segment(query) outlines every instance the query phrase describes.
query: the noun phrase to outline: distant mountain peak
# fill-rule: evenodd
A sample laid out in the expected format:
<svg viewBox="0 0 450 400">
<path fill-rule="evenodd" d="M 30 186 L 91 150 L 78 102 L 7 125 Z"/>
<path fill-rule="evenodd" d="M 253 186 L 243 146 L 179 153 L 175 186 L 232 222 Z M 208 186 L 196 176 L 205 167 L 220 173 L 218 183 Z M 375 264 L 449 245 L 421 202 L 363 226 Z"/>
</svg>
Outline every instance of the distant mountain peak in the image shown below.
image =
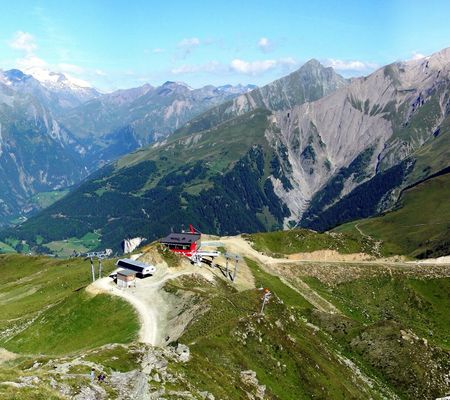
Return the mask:
<svg viewBox="0 0 450 400">
<path fill-rule="evenodd" d="M 161 86 L 164 87 L 177 87 L 181 86 L 186 88 L 190 90 L 193 90 L 193 88 L 189 86 L 189 85 L 184 82 L 178 81 L 167 81 Z"/>
<path fill-rule="evenodd" d="M 28 69 L 24 70 L 24 72 L 32 76 L 44 85 L 57 86 L 61 88 L 66 87 L 73 90 L 81 90 L 92 89 L 92 85 L 87 82 L 83 80 L 61 72 L 54 72 L 43 68 L 33 67 Z"/>
<path fill-rule="evenodd" d="M 308 67 L 325 68 L 317 59 L 313 58 L 304 63 L 302 67 L 299 68 Z"/>
<path fill-rule="evenodd" d="M 4 76 L 7 78 L 9 82 L 13 83 L 25 81 L 31 78 L 31 76 L 26 74 L 21 71 L 17 69 L 12 69 L 4 72 Z"/>
</svg>

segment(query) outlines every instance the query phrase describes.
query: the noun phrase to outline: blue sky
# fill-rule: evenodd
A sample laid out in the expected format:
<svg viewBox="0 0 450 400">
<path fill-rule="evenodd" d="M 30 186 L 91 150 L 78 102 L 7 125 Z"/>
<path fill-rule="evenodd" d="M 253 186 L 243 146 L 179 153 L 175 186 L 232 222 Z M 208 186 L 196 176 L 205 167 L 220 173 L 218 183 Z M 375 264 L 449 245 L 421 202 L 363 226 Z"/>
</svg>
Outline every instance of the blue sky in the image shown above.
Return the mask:
<svg viewBox="0 0 450 400">
<path fill-rule="evenodd" d="M 141 85 L 146 82 L 156 86 L 168 80 L 184 81 L 195 88 L 209 84 L 244 83 L 265 84 L 297 68 L 307 60 L 315 58 L 346 76 L 367 74 L 383 64 L 428 55 L 450 45 L 450 1 L 383 1 L 263 1 L 240 0 L 214 1 L 113 1 L 28 1 L 1 2 L 0 27 L 0 69 L 16 68 L 32 70 L 40 68 L 63 72 L 106 91 Z"/>
</svg>

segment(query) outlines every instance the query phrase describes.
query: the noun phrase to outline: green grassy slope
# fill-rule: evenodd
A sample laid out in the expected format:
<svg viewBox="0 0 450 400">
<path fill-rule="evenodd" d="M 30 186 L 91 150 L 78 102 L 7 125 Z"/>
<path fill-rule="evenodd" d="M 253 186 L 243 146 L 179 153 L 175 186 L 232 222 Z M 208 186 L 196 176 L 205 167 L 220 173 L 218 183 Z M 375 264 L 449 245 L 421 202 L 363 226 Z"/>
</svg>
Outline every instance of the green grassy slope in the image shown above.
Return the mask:
<svg viewBox="0 0 450 400">
<path fill-rule="evenodd" d="M 331 336 L 333 345 L 340 349 L 344 355 L 357 364 L 361 371 L 372 379 L 385 385 L 402 398 L 434 398 L 445 394 L 448 389 L 445 373 L 450 366 L 449 340 L 448 329 L 450 322 L 448 311 L 450 304 L 448 267 L 398 267 L 394 268 L 381 265 L 362 265 L 350 264 L 338 266 L 331 264 L 306 263 L 297 265 L 284 266 L 281 270 L 283 275 L 293 286 L 297 286 L 300 280 L 307 284 L 321 296 L 336 306 L 342 313 L 331 314 L 308 308 L 304 308 L 304 318 Z M 272 284 L 270 280 L 263 283 L 270 288 Z"/>
<path fill-rule="evenodd" d="M 352 359 L 362 365 L 375 376 L 382 379 L 404 398 L 434 398 L 445 394 L 447 385 L 441 372 L 449 369 L 450 365 L 448 328 L 450 324 L 448 312 L 450 305 L 449 287 L 450 278 L 415 278 L 396 272 L 393 276 L 386 271 L 375 276 L 334 284 L 323 282 L 316 278 L 303 278 L 306 282 L 324 297 L 333 303 L 343 312 L 345 316 L 327 316 L 316 313 L 311 316 L 313 323 L 317 324 L 334 336 L 344 347 L 347 354 L 351 355 Z"/>
<path fill-rule="evenodd" d="M 33 196 L 30 201 L 39 208 L 46 208 L 66 195 L 69 191 L 68 189 L 63 189 L 65 190 L 58 190 L 46 192 L 41 192 Z"/>
<path fill-rule="evenodd" d="M 286 255 L 304 252 L 311 252 L 319 250 L 334 250 L 341 254 L 358 253 L 360 252 L 370 254 L 374 253 L 373 241 L 358 234 L 353 234 L 319 233 L 311 230 L 303 229 L 292 229 L 294 230 L 268 232 L 251 234 L 245 236 L 251 241 L 254 248 L 259 251 L 270 255 L 283 257 Z"/>
<path fill-rule="evenodd" d="M 222 279 L 207 280 L 199 276 L 184 276 L 165 283 L 165 295 L 178 297 L 174 304 L 190 299 L 177 309 L 177 319 L 195 307 L 195 315 L 180 338 L 172 346 L 179 342 L 189 346 L 191 358 L 186 364 L 167 359 L 167 381 L 149 379 L 154 394 L 164 386 L 164 398 L 180 398 L 171 391 L 187 391 L 199 399 L 206 390 L 218 398 L 236 400 L 256 396 L 258 388 L 240 375 L 243 371 L 254 370 L 259 385 L 265 385 L 265 398 L 273 400 L 322 399 L 429 399 L 442 396 L 449 387 L 445 377 L 450 367 L 450 342 L 448 333 L 450 300 L 449 268 L 444 266 L 397 266 L 317 263 L 281 264 L 276 276 L 272 265 L 270 270 L 246 258 L 257 288 L 266 287 L 273 293 L 263 315 L 259 314 L 262 292 L 256 288 L 238 292 L 233 285 Z M 15 381 L 20 377 L 38 376 L 41 380 L 33 393 L 26 387 L 18 389 L 0 384 L 0 399 L 25 398 L 62 398 L 50 385 L 51 378 L 73 387 L 74 393 L 89 385 L 89 362 L 96 362 L 110 377 L 114 371 L 125 372 L 141 368 L 140 362 L 148 351 L 145 345 L 134 343 L 124 346 L 98 347 L 111 342 L 131 342 L 137 330 L 137 321 L 127 304 L 105 295 L 89 296 L 82 290 L 89 281 L 89 263 L 78 259 L 63 261 L 38 257 L 8 255 L 0 257 L 0 271 L 5 280 L 0 292 L 0 346 L 21 353 L 20 358 L 4 365 L 0 363 L 0 381 Z M 330 313 L 317 311 L 301 294 L 300 280 L 319 295 L 333 304 L 340 312 Z M 65 377 L 53 370 L 55 365 L 74 358 L 84 362 L 73 363 Z M 108 398 L 116 399 L 119 393 L 110 385 L 104 385 Z M 179 263 L 178 257 L 166 257 L 166 261 L 175 268 Z M 113 268 L 110 261 L 105 263 L 106 272 Z M 32 367 L 35 362 L 41 363 L 39 368 Z M 272 235 L 272 246 L 277 242 Z"/>
<path fill-rule="evenodd" d="M 450 316 L 447 311 L 450 307 L 450 279 L 446 278 L 425 279 L 411 278 L 397 274 L 393 276 L 383 273 L 374 276 L 340 283 L 334 286 L 321 282 L 316 278 L 305 278 L 309 285 L 334 304 L 348 317 L 361 324 L 372 324 L 384 320 L 393 320 L 411 329 L 417 334 L 438 346 L 450 351 L 450 337 L 447 330 L 450 325 Z"/>
<path fill-rule="evenodd" d="M 405 191 L 401 199 L 399 208 L 382 216 L 348 223 L 333 229 L 337 232 L 352 232 L 357 233 L 358 228 L 364 234 L 370 236 L 376 240 L 382 240 L 384 249 L 387 255 L 396 254 L 405 254 L 420 258 L 446 255 L 450 253 L 450 195 L 450 173 L 430 179 Z"/>
<path fill-rule="evenodd" d="M 244 384 L 240 377 L 240 372 L 249 369 L 255 371 L 260 384 L 266 385 L 266 395 L 268 399 L 352 398 L 357 399 L 398 397 L 403 399 L 432 398 L 445 394 L 446 387 L 445 375 L 450 365 L 448 326 L 450 321 L 446 311 L 450 306 L 449 288 L 450 278 L 439 277 L 446 271 L 423 272 L 416 276 L 414 270 L 391 269 L 378 265 L 369 266 L 343 265 L 329 280 L 322 264 L 295 265 L 287 266 L 285 278 L 295 287 L 300 278 L 319 294 L 337 307 L 342 313 L 331 314 L 315 310 L 300 294 L 251 260 L 245 259 L 255 278 L 256 287 L 269 287 L 273 295 L 265 310 L 265 316 L 259 316 L 261 292 L 257 290 L 237 292 L 231 287 L 221 285 L 212 291 L 189 281 L 177 285 L 177 290 L 188 291 L 195 290 L 208 300 L 208 310 L 195 319 L 179 341 L 190 346 L 192 362 L 172 369 L 199 390 L 207 390 L 220 398 L 235 399 L 246 398 L 246 392 L 254 393 L 255 389 Z"/>
<path fill-rule="evenodd" d="M 258 314 L 261 292 L 255 290 L 236 292 L 230 287 L 225 286 L 208 300 L 209 310 L 194 322 L 180 340 L 190 346 L 193 361 L 178 368 L 185 379 L 200 390 L 207 390 L 219 398 L 234 399 L 246 398 L 246 392 L 254 393 L 255 389 L 241 381 L 240 372 L 247 370 L 255 371 L 260 384 L 266 385 L 266 399 L 292 399 L 331 398 L 336 399 L 381 398 L 379 388 L 371 388 L 361 380 L 355 377 L 351 369 L 343 367 L 336 353 L 340 350 L 322 334 L 304 323 L 303 316 L 310 311 L 311 306 L 303 297 L 280 281 L 265 272 L 254 262 L 247 260 L 258 283 L 271 288 L 273 295 L 263 317 Z"/>
<path fill-rule="evenodd" d="M 120 342 L 124 343 L 133 340 L 138 329 L 138 321 L 132 307 L 120 299 L 102 295 L 91 297 L 84 292 L 84 287 L 90 283 L 90 263 L 81 259 L 63 260 L 50 259 L 43 257 L 28 257 L 17 255 L 0 256 L 0 272 L 2 276 L 2 285 L 0 289 L 0 303 L 2 312 L 0 318 L 0 346 L 12 351 L 22 353 L 64 354 L 109 343 Z M 104 266 L 105 274 L 114 268 L 113 261 L 105 261 Z"/>
</svg>

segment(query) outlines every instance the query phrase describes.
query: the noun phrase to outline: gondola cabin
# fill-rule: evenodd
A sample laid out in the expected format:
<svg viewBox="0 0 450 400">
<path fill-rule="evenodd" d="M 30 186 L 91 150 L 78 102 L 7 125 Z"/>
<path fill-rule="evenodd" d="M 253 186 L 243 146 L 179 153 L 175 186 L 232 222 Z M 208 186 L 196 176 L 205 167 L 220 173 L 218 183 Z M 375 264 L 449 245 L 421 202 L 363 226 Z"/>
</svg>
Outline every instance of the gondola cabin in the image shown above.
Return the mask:
<svg viewBox="0 0 450 400">
<path fill-rule="evenodd" d="M 182 254 L 188 257 L 190 257 L 197 252 L 200 247 L 201 243 L 201 234 L 193 229 L 191 228 L 191 232 L 172 233 L 160 240 L 160 243 L 166 246 L 173 252 Z"/>
</svg>

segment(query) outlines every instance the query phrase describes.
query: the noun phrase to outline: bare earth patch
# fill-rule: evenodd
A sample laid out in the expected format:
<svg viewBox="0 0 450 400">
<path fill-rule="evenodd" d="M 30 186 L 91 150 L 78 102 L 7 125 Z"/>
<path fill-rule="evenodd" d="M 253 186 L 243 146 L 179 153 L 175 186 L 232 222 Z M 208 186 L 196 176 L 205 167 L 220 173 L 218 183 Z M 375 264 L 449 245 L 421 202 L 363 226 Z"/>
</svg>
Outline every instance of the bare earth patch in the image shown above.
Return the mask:
<svg viewBox="0 0 450 400">
<path fill-rule="evenodd" d="M 3 348 L 0 348 L 0 364 L 14 359 L 18 356 L 14 353 L 7 350 Z"/>
</svg>

